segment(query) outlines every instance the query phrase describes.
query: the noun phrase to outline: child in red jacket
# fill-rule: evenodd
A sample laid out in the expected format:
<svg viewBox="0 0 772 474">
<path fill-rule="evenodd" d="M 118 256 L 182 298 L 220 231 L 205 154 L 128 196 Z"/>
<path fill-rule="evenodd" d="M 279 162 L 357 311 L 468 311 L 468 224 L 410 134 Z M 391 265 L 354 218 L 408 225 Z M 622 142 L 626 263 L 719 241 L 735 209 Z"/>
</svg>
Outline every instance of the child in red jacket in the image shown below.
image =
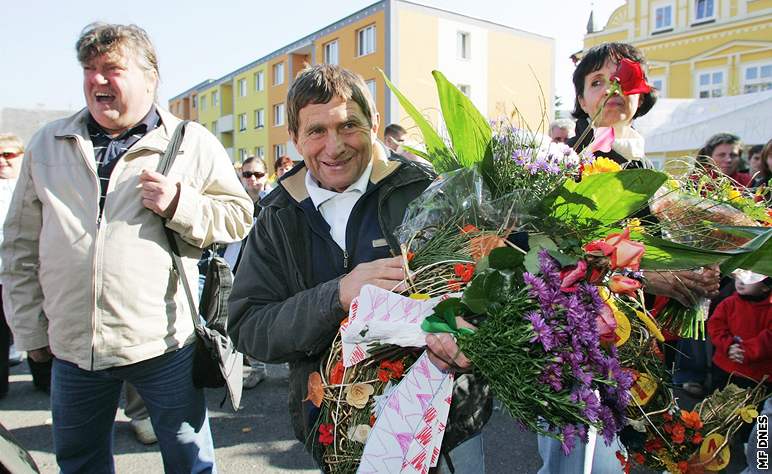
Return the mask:
<svg viewBox="0 0 772 474">
<path fill-rule="evenodd" d="M 730 374 L 736 373 L 732 377 L 732 383 L 742 387 L 750 387 L 756 384 L 750 380 L 760 381 L 766 376 L 767 390 L 772 386 L 772 320 L 772 278 L 739 269 L 734 275 L 736 292 L 719 304 L 708 321 L 708 332 L 715 349 L 713 360 L 713 386 L 717 388 L 725 386 Z"/>
</svg>

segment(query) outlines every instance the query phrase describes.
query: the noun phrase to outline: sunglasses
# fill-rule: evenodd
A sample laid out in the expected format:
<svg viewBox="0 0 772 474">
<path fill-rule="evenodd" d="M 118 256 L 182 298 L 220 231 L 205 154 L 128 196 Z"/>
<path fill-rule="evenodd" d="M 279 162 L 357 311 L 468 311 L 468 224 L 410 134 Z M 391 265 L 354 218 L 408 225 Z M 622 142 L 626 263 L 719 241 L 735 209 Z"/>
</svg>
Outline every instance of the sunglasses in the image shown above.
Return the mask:
<svg viewBox="0 0 772 474">
<path fill-rule="evenodd" d="M 4 158 L 5 159 L 13 159 L 18 157 L 22 155 L 24 153 L 18 152 L 2 152 L 1 154 L 0 152 L 0 157 Z"/>
<path fill-rule="evenodd" d="M 242 176 L 247 179 L 252 177 L 253 176 L 258 179 L 259 179 L 265 176 L 265 173 L 259 172 L 244 171 L 243 173 L 242 171 Z"/>
</svg>

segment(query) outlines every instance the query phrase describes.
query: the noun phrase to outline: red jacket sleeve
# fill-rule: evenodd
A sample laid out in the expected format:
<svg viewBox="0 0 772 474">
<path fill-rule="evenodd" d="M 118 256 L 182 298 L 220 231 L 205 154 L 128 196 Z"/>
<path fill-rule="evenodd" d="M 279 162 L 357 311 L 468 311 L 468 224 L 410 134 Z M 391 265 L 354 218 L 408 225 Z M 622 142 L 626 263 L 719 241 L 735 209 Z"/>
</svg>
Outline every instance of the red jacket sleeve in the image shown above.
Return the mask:
<svg viewBox="0 0 772 474">
<path fill-rule="evenodd" d="M 720 302 L 708 320 L 708 333 L 713 344 L 721 354 L 727 354 L 730 346 L 733 342 L 734 335 L 731 333 L 728 322 L 728 318 L 731 312 L 731 307 L 729 299 Z"/>
<path fill-rule="evenodd" d="M 742 342 L 742 348 L 744 349 L 747 362 L 754 362 L 772 359 L 772 330 L 767 328 L 753 338 L 747 339 Z"/>
</svg>

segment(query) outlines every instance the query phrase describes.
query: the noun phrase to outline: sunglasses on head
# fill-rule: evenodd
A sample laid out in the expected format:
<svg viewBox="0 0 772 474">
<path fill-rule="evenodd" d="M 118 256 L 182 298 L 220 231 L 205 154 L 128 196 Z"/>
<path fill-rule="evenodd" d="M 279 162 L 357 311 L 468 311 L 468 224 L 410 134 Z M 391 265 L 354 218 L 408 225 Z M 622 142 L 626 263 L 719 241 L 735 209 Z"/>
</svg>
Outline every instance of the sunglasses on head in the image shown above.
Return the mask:
<svg viewBox="0 0 772 474">
<path fill-rule="evenodd" d="M 5 159 L 11 159 L 16 158 L 22 155 L 22 153 L 20 152 L 2 152 L 1 154 L 0 152 L 0 157 L 1 157 Z"/>
<path fill-rule="evenodd" d="M 253 176 L 258 179 L 259 179 L 265 176 L 265 173 L 261 172 L 243 171 L 242 176 L 247 179 L 252 177 Z"/>
</svg>

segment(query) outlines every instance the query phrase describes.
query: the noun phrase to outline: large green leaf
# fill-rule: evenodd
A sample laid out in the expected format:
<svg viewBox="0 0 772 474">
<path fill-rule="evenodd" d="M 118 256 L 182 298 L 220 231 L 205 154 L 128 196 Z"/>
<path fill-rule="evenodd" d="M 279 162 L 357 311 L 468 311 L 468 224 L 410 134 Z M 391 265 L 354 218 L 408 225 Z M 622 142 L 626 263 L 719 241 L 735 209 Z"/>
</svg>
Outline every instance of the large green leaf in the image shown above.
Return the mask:
<svg viewBox="0 0 772 474">
<path fill-rule="evenodd" d="M 545 205 L 551 217 L 568 224 L 572 227 L 583 227 L 592 232 L 583 237 L 588 240 L 606 235 L 609 227 L 643 209 L 652 195 L 667 180 L 667 174 L 645 169 L 634 169 L 592 175 L 584 178 L 579 182 L 568 180 L 559 188 L 545 199 Z"/>
<path fill-rule="evenodd" d="M 479 112 L 470 99 L 451 83 L 447 79 L 440 71 L 434 70 L 432 74 L 436 82 L 439 99 L 444 121 L 459 161 L 465 167 L 469 167 L 483 160 L 489 147 L 492 136 L 492 131 L 488 120 Z"/>
<path fill-rule="evenodd" d="M 460 165 L 454 167 L 451 163 L 457 162 L 452 152 L 447 146 L 444 141 L 424 116 L 420 112 L 399 90 L 389 79 L 383 71 L 379 69 L 379 71 L 383 77 L 386 84 L 395 95 L 403 108 L 414 121 L 421 131 L 428 154 L 437 171 L 441 173 L 458 168 Z"/>
</svg>

